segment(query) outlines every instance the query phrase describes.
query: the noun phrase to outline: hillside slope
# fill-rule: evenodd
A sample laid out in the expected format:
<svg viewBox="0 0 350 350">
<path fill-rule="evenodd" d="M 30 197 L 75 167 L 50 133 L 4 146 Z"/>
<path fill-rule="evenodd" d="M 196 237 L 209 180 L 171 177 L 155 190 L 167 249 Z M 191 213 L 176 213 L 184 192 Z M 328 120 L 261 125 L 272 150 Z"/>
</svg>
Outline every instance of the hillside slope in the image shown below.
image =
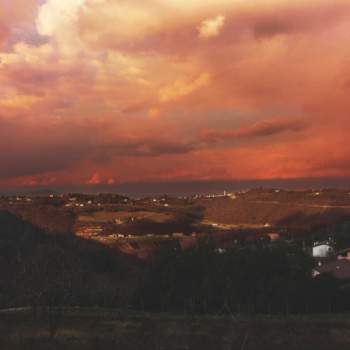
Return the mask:
<svg viewBox="0 0 350 350">
<path fill-rule="evenodd" d="M 58 289 L 69 290 L 65 296 L 65 303 L 80 304 L 87 304 L 103 300 L 109 303 L 117 303 L 125 267 L 117 253 L 106 247 L 91 241 L 83 240 L 71 235 L 49 235 L 30 224 L 7 212 L 1 210 L 0 215 L 0 272 L 1 276 L 0 283 L 0 308 L 16 305 L 26 305 L 33 302 L 43 302 L 43 300 L 39 300 L 45 293 L 49 294 L 53 291 Z M 34 296 L 38 298 L 38 301 L 33 301 Z"/>
<path fill-rule="evenodd" d="M 343 206 L 293 202 L 257 200 L 245 199 L 216 198 L 214 199 L 203 199 L 198 202 L 204 207 L 204 218 L 213 222 L 228 224 L 259 224 L 263 225 L 267 223 L 271 225 L 301 228 L 311 228 L 318 225 L 324 225 L 344 221 L 350 218 L 350 207 Z"/>
</svg>

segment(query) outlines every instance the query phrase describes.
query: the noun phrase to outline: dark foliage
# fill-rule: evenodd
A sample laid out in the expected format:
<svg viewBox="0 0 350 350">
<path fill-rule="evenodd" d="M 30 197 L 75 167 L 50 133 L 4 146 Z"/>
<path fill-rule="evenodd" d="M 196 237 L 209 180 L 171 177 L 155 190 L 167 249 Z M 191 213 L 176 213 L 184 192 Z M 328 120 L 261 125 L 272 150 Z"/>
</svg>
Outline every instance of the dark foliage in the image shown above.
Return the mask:
<svg viewBox="0 0 350 350">
<path fill-rule="evenodd" d="M 313 260 L 297 247 L 293 247 L 285 245 L 271 245 L 237 246 L 223 254 L 218 253 L 210 242 L 203 242 L 195 249 L 184 251 L 173 245 L 168 247 L 157 254 L 146 276 L 142 281 L 138 290 L 135 303 L 138 307 L 153 311 L 197 312 L 213 313 L 229 312 L 248 313 L 299 313 L 342 310 L 344 306 L 348 306 L 346 290 L 340 288 L 339 283 L 330 277 L 323 277 L 319 279 L 312 279 Z"/>
<path fill-rule="evenodd" d="M 273 244 L 263 241 L 250 245 L 237 244 L 224 253 L 216 249 L 212 240 L 202 241 L 194 248 L 183 251 L 179 245 L 174 241 L 160 249 L 151 262 L 143 269 L 139 269 L 140 282 L 134 294 L 133 281 L 128 289 L 128 297 L 121 296 L 121 286 L 129 285 L 124 264 L 116 252 L 104 246 L 69 235 L 48 235 L 31 225 L 6 212 L 0 212 L 0 308 L 15 306 L 31 305 L 35 308 L 52 307 L 57 311 L 64 306 L 106 306 L 111 307 L 126 306 L 129 297 L 134 295 L 133 308 L 142 310 L 199 313 L 280 313 L 340 311 L 350 310 L 349 288 L 346 283 L 342 283 L 327 275 L 312 279 L 313 260 L 301 248 L 287 244 Z M 339 228 L 338 238 L 347 241 L 346 231 L 348 227 Z"/>
<path fill-rule="evenodd" d="M 49 305 L 53 304 L 84 305 L 108 304 L 115 306 L 118 302 L 118 291 L 120 282 L 125 275 L 125 266 L 115 251 L 90 241 L 83 240 L 68 234 L 54 235 L 48 235 L 30 224 L 21 220 L 8 212 L 0 212 L 0 308 L 19 305 Z"/>
</svg>

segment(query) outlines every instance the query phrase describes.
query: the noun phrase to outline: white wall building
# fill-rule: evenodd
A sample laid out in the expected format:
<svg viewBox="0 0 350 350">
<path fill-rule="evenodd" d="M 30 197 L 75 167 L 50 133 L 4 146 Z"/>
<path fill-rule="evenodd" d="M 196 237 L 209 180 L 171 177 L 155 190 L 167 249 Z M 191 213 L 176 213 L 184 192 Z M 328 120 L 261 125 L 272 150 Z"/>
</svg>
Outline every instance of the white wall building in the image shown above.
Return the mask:
<svg viewBox="0 0 350 350">
<path fill-rule="evenodd" d="M 328 243 L 324 243 L 326 242 L 323 243 L 315 244 L 312 250 L 312 253 L 313 257 L 318 258 L 326 258 L 330 256 L 334 253 L 334 249 L 333 246 Z"/>
</svg>

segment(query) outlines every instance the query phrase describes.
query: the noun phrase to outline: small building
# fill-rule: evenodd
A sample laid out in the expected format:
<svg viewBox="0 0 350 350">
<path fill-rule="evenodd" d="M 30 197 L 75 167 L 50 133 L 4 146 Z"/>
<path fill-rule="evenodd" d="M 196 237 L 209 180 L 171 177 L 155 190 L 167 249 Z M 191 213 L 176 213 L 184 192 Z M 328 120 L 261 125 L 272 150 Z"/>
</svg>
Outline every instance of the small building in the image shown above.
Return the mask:
<svg viewBox="0 0 350 350">
<path fill-rule="evenodd" d="M 273 233 L 268 233 L 267 235 L 269 238 L 271 242 L 275 242 L 279 240 L 280 238 L 280 234 L 278 233 L 271 232 Z"/>
<path fill-rule="evenodd" d="M 323 241 L 325 242 L 315 242 L 313 247 L 312 250 L 312 256 L 315 258 L 325 258 L 329 257 L 334 254 L 334 248 L 332 244 L 328 241 Z"/>
<path fill-rule="evenodd" d="M 181 238 L 185 235 L 182 233 L 173 233 L 172 235 L 174 236 L 172 237 Z"/>
<path fill-rule="evenodd" d="M 222 248 L 217 248 L 215 251 L 216 253 L 221 254 L 225 254 L 226 253 L 226 249 Z"/>
</svg>

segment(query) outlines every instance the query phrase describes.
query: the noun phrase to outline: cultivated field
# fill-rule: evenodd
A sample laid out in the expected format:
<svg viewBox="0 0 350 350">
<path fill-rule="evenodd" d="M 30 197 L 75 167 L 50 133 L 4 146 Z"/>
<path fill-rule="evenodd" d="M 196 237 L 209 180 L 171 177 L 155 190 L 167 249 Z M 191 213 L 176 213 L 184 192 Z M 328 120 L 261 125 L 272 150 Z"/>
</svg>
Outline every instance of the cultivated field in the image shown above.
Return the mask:
<svg viewBox="0 0 350 350">
<path fill-rule="evenodd" d="M 137 220 L 148 220 L 152 221 L 156 223 L 163 223 L 173 219 L 173 215 L 169 213 L 158 212 L 148 211 L 96 211 L 87 216 L 86 214 L 78 216 L 78 221 L 83 222 L 105 222 L 119 220 L 127 221 L 132 219 Z"/>
<path fill-rule="evenodd" d="M 226 198 L 204 199 L 197 202 L 204 208 L 204 216 L 205 220 L 218 223 L 236 225 L 262 225 L 267 224 L 277 226 L 304 228 L 309 228 L 315 225 L 324 225 L 341 221 L 350 216 L 350 205 L 328 204 L 313 202 L 303 202 L 303 196 L 298 203 L 296 200 L 288 202 L 284 199 L 264 199 L 264 197 L 258 199 L 254 198 L 243 198 L 234 199 Z"/>
</svg>

